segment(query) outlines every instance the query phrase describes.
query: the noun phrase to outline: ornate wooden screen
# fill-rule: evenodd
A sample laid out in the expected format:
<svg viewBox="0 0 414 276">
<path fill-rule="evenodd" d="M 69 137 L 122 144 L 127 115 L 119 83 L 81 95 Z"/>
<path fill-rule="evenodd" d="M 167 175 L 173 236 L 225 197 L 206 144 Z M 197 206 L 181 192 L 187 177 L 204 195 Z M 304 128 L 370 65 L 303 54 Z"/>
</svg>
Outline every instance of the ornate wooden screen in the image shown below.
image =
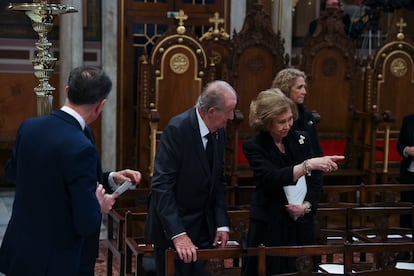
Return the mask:
<svg viewBox="0 0 414 276">
<path fill-rule="evenodd" d="M 302 50 L 302 56 L 301 69 L 305 72 L 308 77 L 307 83 L 308 85 L 305 103 L 308 110 L 314 110 L 318 112 L 320 116 L 320 121 L 318 124 L 318 131 L 322 148 L 324 155 L 330 155 L 337 154 L 346 156 L 346 160 L 342 167 L 336 174 L 359 175 L 358 166 L 358 156 L 353 155 L 351 144 L 352 123 L 353 112 L 358 102 L 355 96 L 357 74 L 359 70 L 355 58 L 355 47 L 353 41 L 345 32 L 341 13 L 326 10 L 318 20 L 316 30 L 314 34 L 306 39 L 305 44 Z M 345 171 L 344 168 L 351 169 Z"/>
<path fill-rule="evenodd" d="M 238 102 L 235 120 L 228 125 L 227 137 L 228 139 L 228 147 L 226 153 L 226 173 L 232 186 L 238 182 L 239 177 L 243 177 L 243 172 L 247 172 L 247 177 L 251 174 L 241 148 L 243 141 L 253 134 L 253 130 L 249 127 L 248 119 L 250 103 L 255 98 L 258 93 L 271 87 L 272 81 L 277 72 L 286 67 L 287 60 L 284 56 L 284 48 L 280 33 L 276 34 L 273 30 L 270 16 L 264 11 L 262 5 L 256 4 L 253 9 L 246 17 L 241 31 L 233 35 L 233 46 L 234 48 L 231 65 L 232 70 L 231 78 L 231 82 L 238 94 Z"/>
<path fill-rule="evenodd" d="M 141 84 L 139 78 L 140 74 L 139 69 L 140 57 L 146 53 L 150 55 L 155 44 L 164 33 L 175 24 L 173 17 L 180 9 L 190 16 L 186 22 L 187 28 L 193 30 L 199 38 L 210 26 L 209 19 L 215 12 L 219 12 L 221 16 L 225 18 L 223 26 L 228 31 L 230 19 L 230 0 L 118 0 L 118 29 L 119 37 L 114 39 L 118 41 L 118 56 L 117 109 L 117 125 L 118 131 L 117 142 L 117 168 L 123 168 L 127 167 L 134 168 L 142 167 L 139 163 L 140 150 L 138 142 L 139 138 L 139 129 L 140 103 L 139 87 Z"/>
<path fill-rule="evenodd" d="M 202 46 L 193 32 L 185 27 L 183 22 L 187 18 L 182 9 L 177 17 L 179 21 L 177 28 L 172 28 L 157 41 L 150 56 L 143 56 L 140 62 L 139 75 L 138 77 L 140 81 L 139 90 L 140 99 L 139 126 L 139 158 L 140 170 L 143 174 L 144 182 L 148 183 L 153 171 L 153 165 L 158 138 L 162 130 L 173 116 L 182 112 L 194 105 L 205 83 L 205 79 L 207 75 L 207 58 Z"/>
<path fill-rule="evenodd" d="M 219 17 L 220 15 L 217 11 L 209 20 L 210 23 L 215 24 L 208 31 L 201 36 L 200 41 L 203 46 L 206 53 L 209 64 L 214 64 L 215 74 L 215 78 L 227 81 L 229 81 L 230 77 L 230 73 L 231 57 L 233 49 L 232 42 L 230 39 L 230 35 L 226 32 L 224 28 L 219 26 L 224 25 L 224 19 Z"/>
</svg>

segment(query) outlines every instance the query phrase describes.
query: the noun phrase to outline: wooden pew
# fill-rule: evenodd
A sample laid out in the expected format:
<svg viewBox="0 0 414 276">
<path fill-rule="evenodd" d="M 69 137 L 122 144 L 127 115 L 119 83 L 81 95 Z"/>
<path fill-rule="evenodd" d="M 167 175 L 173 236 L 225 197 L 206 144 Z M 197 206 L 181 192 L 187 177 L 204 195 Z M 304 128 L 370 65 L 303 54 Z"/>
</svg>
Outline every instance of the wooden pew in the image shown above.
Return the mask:
<svg viewBox="0 0 414 276">
<path fill-rule="evenodd" d="M 248 210 L 242 209 L 244 210 L 228 210 L 227 212 L 229 219 L 229 223 L 230 230 L 229 237 L 229 241 L 234 242 L 236 246 L 245 246 L 247 243 L 247 235 L 249 224 L 249 210 Z"/>
<path fill-rule="evenodd" d="M 247 248 L 247 254 L 249 257 L 258 256 L 258 275 L 267 275 L 266 270 L 266 257 L 270 256 L 277 257 L 275 256 L 296 257 L 296 268 L 297 272 L 280 274 L 275 274 L 278 275 L 330 275 L 330 272 L 322 271 L 322 267 L 319 272 L 312 272 L 314 266 L 312 257 L 318 257 L 322 260 L 326 259 L 327 254 L 340 256 L 336 259 L 344 260 L 345 256 L 345 247 L 340 244 L 336 245 L 317 245 L 295 246 L 277 246 L 269 247 L 261 246 L 254 248 Z M 337 264 L 342 267 L 343 263 Z"/>
<path fill-rule="evenodd" d="M 356 207 L 360 205 L 360 185 L 324 185 L 323 188 L 319 205 L 319 207 L 339 207 L 337 208 L 346 207 Z"/>
<path fill-rule="evenodd" d="M 318 244 L 323 245 L 343 245 L 348 239 L 348 207 L 335 207 L 331 208 L 327 207 L 323 207 L 316 210 L 315 221 L 315 237 Z M 327 254 L 327 262 L 333 262 L 334 255 Z"/>
<path fill-rule="evenodd" d="M 366 206 L 410 206 L 414 204 L 411 202 L 401 202 L 400 197 L 402 192 L 414 191 L 414 184 L 361 184 L 361 203 Z"/>
<path fill-rule="evenodd" d="M 224 260 L 231 259 L 238 259 L 242 258 L 243 254 L 242 250 L 238 247 L 228 247 L 224 248 L 206 249 L 201 249 L 197 250 L 197 256 L 198 260 L 207 260 L 206 268 L 210 275 L 229 275 L 226 271 L 225 273 L 226 268 L 224 266 Z M 175 265 L 175 261 L 179 259 L 176 251 L 172 249 L 168 249 L 166 252 L 166 276 L 174 276 Z M 229 274 L 232 275 L 240 275 L 240 271 L 238 274 Z"/>
<path fill-rule="evenodd" d="M 228 210 L 229 224 L 230 229 L 229 236 L 229 240 L 226 247 L 233 247 L 240 248 L 243 250 L 247 250 L 247 236 L 249 225 L 249 210 L 245 209 L 239 210 Z M 242 258 L 232 259 L 231 269 L 230 266 L 227 270 L 228 272 L 232 269 L 232 273 L 236 273 L 236 274 L 241 272 Z"/>
<path fill-rule="evenodd" d="M 228 209 L 231 210 L 250 209 L 251 199 L 256 187 L 253 185 L 238 185 L 238 184 L 234 186 L 230 186 L 226 187 L 226 191 L 227 203 Z"/>
<path fill-rule="evenodd" d="M 107 276 L 112 276 L 113 264 L 113 257 L 115 256 L 119 261 L 119 270 L 120 275 L 124 275 L 124 246 L 125 242 L 124 239 L 125 235 L 124 231 L 125 215 L 128 211 L 137 212 L 147 212 L 147 202 L 150 190 L 149 188 L 138 188 L 134 189 L 128 190 L 120 196 L 118 198 L 112 210 L 108 213 L 106 225 L 107 227 L 107 241 L 106 239 L 107 255 L 106 266 Z"/>
<path fill-rule="evenodd" d="M 251 185 L 236 185 L 235 187 L 234 185 L 235 199 L 235 206 L 236 206 L 241 209 L 249 209 L 250 207 L 252 196 L 255 191 L 256 187 L 257 186 Z"/>
<path fill-rule="evenodd" d="M 129 211 L 125 215 L 125 266 L 125 275 L 146 275 L 151 273 L 155 273 L 156 268 L 155 263 L 153 245 L 144 238 L 144 229 L 147 216 L 147 212 L 136 213 Z"/>
<path fill-rule="evenodd" d="M 414 251 L 414 242 L 410 242 L 406 243 L 370 243 L 348 244 L 345 245 L 345 267 L 346 275 L 376 275 L 383 276 L 388 275 L 397 276 L 414 275 L 414 270 L 398 269 L 403 264 L 398 262 L 396 258 L 400 252 L 410 251 Z M 361 254 L 370 255 L 370 261 L 360 260 L 355 256 L 361 255 Z M 406 265 L 411 265 L 412 269 L 414 269 L 414 263 L 409 263 Z"/>
<path fill-rule="evenodd" d="M 393 206 L 391 207 L 357 207 L 348 209 L 348 230 L 349 236 L 348 240 L 355 243 L 384 242 L 408 242 L 412 241 L 414 232 L 413 227 L 409 228 L 403 228 L 399 227 L 398 219 L 402 215 L 409 215 L 414 216 L 414 207 L 410 206 Z"/>
</svg>

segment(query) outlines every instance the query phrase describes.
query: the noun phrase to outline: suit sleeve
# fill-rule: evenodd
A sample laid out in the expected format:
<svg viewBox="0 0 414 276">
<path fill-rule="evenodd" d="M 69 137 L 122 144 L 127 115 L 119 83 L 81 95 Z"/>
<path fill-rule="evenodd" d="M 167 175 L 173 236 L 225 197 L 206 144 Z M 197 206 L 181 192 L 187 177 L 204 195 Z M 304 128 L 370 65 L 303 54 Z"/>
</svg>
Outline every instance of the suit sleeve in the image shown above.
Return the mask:
<svg viewBox="0 0 414 276">
<path fill-rule="evenodd" d="M 13 181 L 17 180 L 16 179 L 17 157 L 18 151 L 17 153 L 19 142 L 20 144 L 21 129 L 25 123 L 24 121 L 20 127 L 19 127 L 16 138 L 16 145 L 13 149 L 11 158 L 6 161 L 5 168 L 5 175 L 6 179 Z"/>
<path fill-rule="evenodd" d="M 176 184 L 177 173 L 180 168 L 181 149 L 179 141 L 185 140 L 179 138 L 180 134 L 175 127 L 167 126 L 163 131 L 157 151 L 155 160 L 154 173 L 151 184 L 152 192 L 151 199 L 155 204 L 155 208 L 167 237 L 170 239 L 174 236 L 185 231 L 185 229 L 181 220 L 177 206 L 174 188 Z"/>
<path fill-rule="evenodd" d="M 63 165 L 65 169 L 65 180 L 66 186 L 69 196 L 70 203 L 72 208 L 72 214 L 75 231 L 82 236 L 87 236 L 96 233 L 100 226 L 101 216 L 100 207 L 96 197 L 97 173 L 98 175 L 97 169 L 99 161 L 99 157 L 95 147 L 89 146 L 71 151 L 62 159 L 66 161 Z"/>
<path fill-rule="evenodd" d="M 397 149 L 399 153 L 402 157 L 406 158 L 403 152 L 405 147 L 410 145 L 409 133 L 408 129 L 409 125 L 409 120 L 406 116 L 403 120 L 402 126 L 401 127 L 399 136 L 397 144 Z"/>
</svg>

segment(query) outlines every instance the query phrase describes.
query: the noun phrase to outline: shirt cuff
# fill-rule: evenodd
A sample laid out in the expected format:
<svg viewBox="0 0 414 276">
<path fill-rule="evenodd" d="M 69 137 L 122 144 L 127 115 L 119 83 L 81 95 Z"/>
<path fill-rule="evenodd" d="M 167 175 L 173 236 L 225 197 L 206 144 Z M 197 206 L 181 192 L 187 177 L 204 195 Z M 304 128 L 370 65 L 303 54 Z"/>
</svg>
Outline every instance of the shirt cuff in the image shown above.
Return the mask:
<svg viewBox="0 0 414 276">
<path fill-rule="evenodd" d="M 403 151 L 403 155 L 404 157 L 408 157 L 408 154 L 406 152 L 407 147 L 408 146 L 404 147 Z"/>
<path fill-rule="evenodd" d="M 118 187 L 118 186 L 113 179 L 113 172 L 111 172 L 108 176 L 108 184 L 112 191 L 113 193 Z"/>
<path fill-rule="evenodd" d="M 221 226 L 223 227 L 219 227 L 218 226 L 217 231 L 220 231 L 229 232 L 230 230 L 228 226 Z"/>
<path fill-rule="evenodd" d="M 172 237 L 171 240 L 173 240 L 178 237 L 186 234 L 186 232 L 181 232 L 183 233 L 180 233 Z"/>
</svg>

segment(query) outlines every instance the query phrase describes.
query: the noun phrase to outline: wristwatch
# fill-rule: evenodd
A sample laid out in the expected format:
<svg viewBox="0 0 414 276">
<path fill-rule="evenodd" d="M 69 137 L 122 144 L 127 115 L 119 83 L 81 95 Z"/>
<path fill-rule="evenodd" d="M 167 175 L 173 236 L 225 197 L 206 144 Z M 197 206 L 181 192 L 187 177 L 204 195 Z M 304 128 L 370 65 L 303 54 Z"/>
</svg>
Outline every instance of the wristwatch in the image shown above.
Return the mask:
<svg viewBox="0 0 414 276">
<path fill-rule="evenodd" d="M 310 202 L 308 201 L 304 201 L 303 204 L 305 207 L 305 213 L 309 213 L 311 212 L 311 208 L 312 206 Z"/>
</svg>

